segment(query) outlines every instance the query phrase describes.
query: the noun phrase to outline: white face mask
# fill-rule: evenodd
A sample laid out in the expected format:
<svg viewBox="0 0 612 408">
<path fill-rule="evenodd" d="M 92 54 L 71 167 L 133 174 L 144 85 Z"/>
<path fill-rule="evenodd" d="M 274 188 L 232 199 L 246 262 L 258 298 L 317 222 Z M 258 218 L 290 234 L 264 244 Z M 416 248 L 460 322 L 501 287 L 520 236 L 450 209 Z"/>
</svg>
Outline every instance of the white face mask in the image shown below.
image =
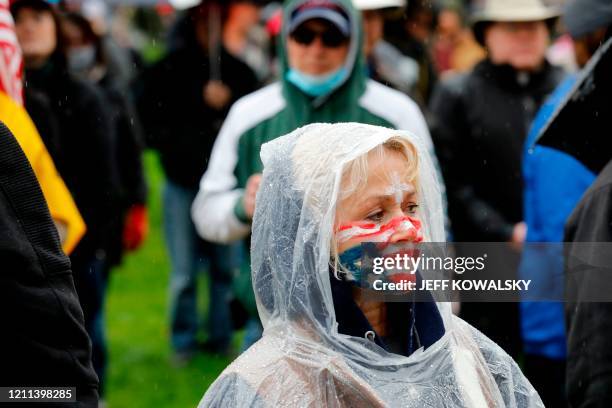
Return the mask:
<svg viewBox="0 0 612 408">
<path fill-rule="evenodd" d="M 96 51 L 95 47 L 90 45 L 85 46 L 81 46 L 72 48 L 68 53 L 67 57 L 68 61 L 68 65 L 71 72 L 76 73 L 81 73 L 92 67 L 95 63 Z"/>
</svg>

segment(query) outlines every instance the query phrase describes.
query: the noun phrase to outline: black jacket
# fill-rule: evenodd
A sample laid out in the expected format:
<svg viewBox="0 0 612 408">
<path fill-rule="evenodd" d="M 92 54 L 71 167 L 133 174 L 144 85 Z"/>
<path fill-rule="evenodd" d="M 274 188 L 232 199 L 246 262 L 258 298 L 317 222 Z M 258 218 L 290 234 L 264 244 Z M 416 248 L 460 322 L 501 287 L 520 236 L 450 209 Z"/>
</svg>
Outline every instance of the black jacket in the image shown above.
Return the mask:
<svg viewBox="0 0 612 408">
<path fill-rule="evenodd" d="M 609 299 L 610 279 L 612 272 L 612 186 L 612 162 L 610 162 L 587 191 L 566 223 L 565 240 L 569 242 L 566 251 L 566 288 L 569 299 L 566 307 L 568 351 L 567 366 L 567 386 L 568 398 L 571 407 L 612 407 L 612 348 L 609 343 L 612 336 L 612 303 L 589 302 L 589 297 L 601 290 L 607 290 Z M 609 244 L 598 246 L 597 242 Z M 590 244 L 575 244 L 586 242 Z"/>
<path fill-rule="evenodd" d="M 76 386 L 79 405 L 69 403 L 55 406 L 97 407 L 98 395 L 98 380 L 91 364 L 91 349 L 89 339 L 84 328 L 83 316 L 75 290 L 69 261 L 62 251 L 58 236 L 34 173 L 15 139 L 8 129 L 0 121 L 0 320 L 2 327 L 0 338 L 0 386 Z"/>
<path fill-rule="evenodd" d="M 521 160 L 524 142 L 532 118 L 548 94 L 556 87 L 563 75 L 560 69 L 547 64 L 540 72 L 531 75 L 519 73 L 508 65 L 495 65 L 486 60 L 477 65 L 470 73 L 453 77 L 439 84 L 432 98 L 431 109 L 433 117 L 432 134 L 445 179 L 449 204 L 449 214 L 454 235 L 457 241 L 509 241 L 514 223 L 523 221 L 522 208 L 522 181 Z"/>
<path fill-rule="evenodd" d="M 110 113 L 112 122 L 115 126 L 116 132 L 116 156 L 119 176 L 120 204 L 123 209 L 135 204 L 145 204 L 147 196 L 147 186 L 144 171 L 142 155 L 145 144 L 141 124 L 131 97 L 121 86 L 120 80 L 107 73 L 97 84 L 103 92 L 108 103 L 107 108 Z"/>
<path fill-rule="evenodd" d="M 121 81 L 108 72 L 97 84 L 103 92 L 115 131 L 115 151 L 118 179 L 118 210 L 112 224 L 107 250 L 107 259 L 112 266 L 120 263 L 123 255 L 123 231 L 125 223 L 125 215 L 132 205 L 146 205 L 147 187 L 144 171 L 143 158 L 144 143 L 141 125 L 134 106 L 130 97 L 121 86 Z"/>
<path fill-rule="evenodd" d="M 222 48 L 220 54 L 220 65 L 221 81 L 232 90 L 231 100 L 224 110 L 218 111 L 206 105 L 203 96 L 204 87 L 209 80 L 209 64 L 208 57 L 197 44 L 190 44 L 173 51 L 161 61 L 146 72 L 142 81 L 138 104 L 141 119 L 145 128 L 147 145 L 160 152 L 163 167 L 166 175 L 171 181 L 188 188 L 197 188 L 204 172 L 216 137 L 222 123 L 232 103 L 239 98 L 255 90 L 258 84 L 254 73 L 248 66 L 229 54 Z"/>
<path fill-rule="evenodd" d="M 443 336 L 445 332 L 443 321 L 436 304 L 433 300 L 426 302 L 390 302 L 386 303 L 387 311 L 388 326 L 391 330 L 387 337 L 382 338 L 376 333 L 363 313 L 354 300 L 353 295 L 354 284 L 336 279 L 330 270 L 330 282 L 333 302 L 338 324 L 338 332 L 351 336 L 368 338 L 388 351 L 403 355 L 408 356 L 421 347 L 428 348 Z M 373 338 L 368 337 L 369 332 L 374 334 Z M 417 276 L 418 284 L 419 286 L 421 277 Z"/>
<path fill-rule="evenodd" d="M 26 71 L 26 88 L 47 99 L 52 117 L 46 120 L 55 122 L 57 132 L 44 131 L 51 128 L 48 124 L 42 124 L 40 116 L 34 115 L 33 119 L 46 145 L 59 147 L 50 149 L 50 153 L 59 172 L 68 187 L 87 226 L 87 232 L 71 256 L 73 258 L 88 258 L 99 249 L 104 249 L 108 242 L 109 224 L 117 212 L 118 191 L 118 173 L 115 157 L 115 134 L 111 116 L 105 105 L 104 98 L 99 89 L 68 74 L 60 60 L 52 59 L 40 69 Z M 26 109 L 32 106 L 30 99 L 26 97 Z"/>
</svg>

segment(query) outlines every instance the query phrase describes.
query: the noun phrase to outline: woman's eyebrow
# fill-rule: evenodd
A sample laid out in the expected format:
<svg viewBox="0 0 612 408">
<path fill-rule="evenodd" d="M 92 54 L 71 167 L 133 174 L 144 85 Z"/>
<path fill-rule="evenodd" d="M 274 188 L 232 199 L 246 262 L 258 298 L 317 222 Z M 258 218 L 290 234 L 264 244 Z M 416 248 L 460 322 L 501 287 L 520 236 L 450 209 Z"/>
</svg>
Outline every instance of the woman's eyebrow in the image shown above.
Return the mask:
<svg viewBox="0 0 612 408">
<path fill-rule="evenodd" d="M 358 199 L 356 203 L 356 207 L 359 208 L 366 207 L 372 205 L 377 204 L 386 196 L 380 195 L 370 195 L 360 199 Z"/>
<path fill-rule="evenodd" d="M 377 187 L 374 191 L 370 190 L 369 194 L 364 191 L 364 188 L 361 192 L 366 194 L 357 194 L 357 199 L 355 205 L 356 207 L 363 206 L 371 203 L 369 202 L 385 200 L 394 195 L 398 192 L 402 192 L 402 199 L 407 194 L 411 196 L 415 195 L 417 191 L 413 183 L 403 183 L 397 180 L 391 180 L 389 184 Z"/>
<path fill-rule="evenodd" d="M 381 206 L 384 199 L 385 201 L 385 196 L 377 192 L 373 192 L 369 194 L 359 195 L 355 201 L 354 205 L 352 207 L 359 212 L 367 211 L 368 213 L 372 209 L 377 206 Z"/>
<path fill-rule="evenodd" d="M 406 197 L 404 198 L 412 198 L 416 196 L 417 196 L 417 192 L 415 188 L 413 187 L 411 187 L 411 190 L 406 192 Z"/>
<path fill-rule="evenodd" d="M 415 197 L 417 194 L 416 190 L 412 187 L 410 187 L 410 190 L 402 191 L 400 192 L 401 196 L 401 200 L 400 201 L 402 202 L 408 199 Z M 392 199 L 396 201 L 397 199 L 397 193 L 399 192 L 386 192 L 386 194 L 382 195 L 379 196 L 380 199 L 386 201 Z"/>
<path fill-rule="evenodd" d="M 359 209 L 370 206 L 373 206 L 388 200 L 394 197 L 394 194 L 376 193 L 372 193 L 374 194 L 364 196 L 363 198 L 357 200 L 355 207 Z M 404 196 L 402 201 L 415 196 L 416 192 L 414 188 L 410 188 L 412 190 L 404 192 Z"/>
</svg>

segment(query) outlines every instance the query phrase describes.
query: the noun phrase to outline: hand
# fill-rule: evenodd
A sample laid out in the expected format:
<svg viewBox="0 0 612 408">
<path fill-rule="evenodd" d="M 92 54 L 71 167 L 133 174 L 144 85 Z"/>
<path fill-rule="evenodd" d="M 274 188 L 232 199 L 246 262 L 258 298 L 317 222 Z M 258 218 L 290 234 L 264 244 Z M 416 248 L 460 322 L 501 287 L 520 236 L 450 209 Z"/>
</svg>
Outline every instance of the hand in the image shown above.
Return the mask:
<svg viewBox="0 0 612 408">
<path fill-rule="evenodd" d="M 514 225 L 512 234 L 510 243 L 511 242 L 512 246 L 517 250 L 521 250 L 524 242 L 525 242 L 527 233 L 527 226 L 525 222 L 520 222 Z"/>
<path fill-rule="evenodd" d="M 218 80 L 211 80 L 205 84 L 203 91 L 203 97 L 206 104 L 216 110 L 221 110 L 227 106 L 231 99 L 232 94 L 230 89 L 222 82 Z"/>
<path fill-rule="evenodd" d="M 141 246 L 148 232 L 148 216 L 146 207 L 143 205 L 133 205 L 127 212 L 125 219 L 123 231 L 123 246 L 125 250 L 132 251 Z"/>
<path fill-rule="evenodd" d="M 258 173 L 249 177 L 247 181 L 245 192 L 243 199 L 243 204 L 246 216 L 252 220 L 255 210 L 256 195 L 260 185 L 262 174 Z"/>
<path fill-rule="evenodd" d="M 60 243 L 63 245 L 68 235 L 68 226 L 66 222 L 57 219 L 53 219 L 54 225 L 55 225 L 59 235 Z"/>
</svg>

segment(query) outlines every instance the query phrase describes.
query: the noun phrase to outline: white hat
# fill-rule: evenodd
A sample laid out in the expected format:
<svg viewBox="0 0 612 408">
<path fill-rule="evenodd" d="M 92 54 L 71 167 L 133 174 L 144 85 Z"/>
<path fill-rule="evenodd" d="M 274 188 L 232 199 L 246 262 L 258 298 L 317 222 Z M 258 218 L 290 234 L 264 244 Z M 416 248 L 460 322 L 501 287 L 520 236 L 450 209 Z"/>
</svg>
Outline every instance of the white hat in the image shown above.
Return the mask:
<svg viewBox="0 0 612 408">
<path fill-rule="evenodd" d="M 374 10 L 386 8 L 396 8 L 403 7 L 407 4 L 405 0 L 352 0 L 354 7 L 358 10 Z"/>
<path fill-rule="evenodd" d="M 170 5 L 175 9 L 178 10 L 183 10 L 191 8 L 196 6 L 200 4 L 202 0 L 169 0 Z"/>
<path fill-rule="evenodd" d="M 488 23 L 495 22 L 514 22 L 547 21 L 549 24 L 549 28 L 557 17 L 561 14 L 560 8 L 545 4 L 543 0 L 475 0 L 471 17 L 472 29 L 474 36 L 479 43 L 484 46 L 484 30 Z"/>
<path fill-rule="evenodd" d="M 471 18 L 473 24 L 481 22 L 538 21 L 558 17 L 561 13 L 559 8 L 545 4 L 543 0 L 476 0 L 473 4 L 473 12 Z"/>
</svg>

